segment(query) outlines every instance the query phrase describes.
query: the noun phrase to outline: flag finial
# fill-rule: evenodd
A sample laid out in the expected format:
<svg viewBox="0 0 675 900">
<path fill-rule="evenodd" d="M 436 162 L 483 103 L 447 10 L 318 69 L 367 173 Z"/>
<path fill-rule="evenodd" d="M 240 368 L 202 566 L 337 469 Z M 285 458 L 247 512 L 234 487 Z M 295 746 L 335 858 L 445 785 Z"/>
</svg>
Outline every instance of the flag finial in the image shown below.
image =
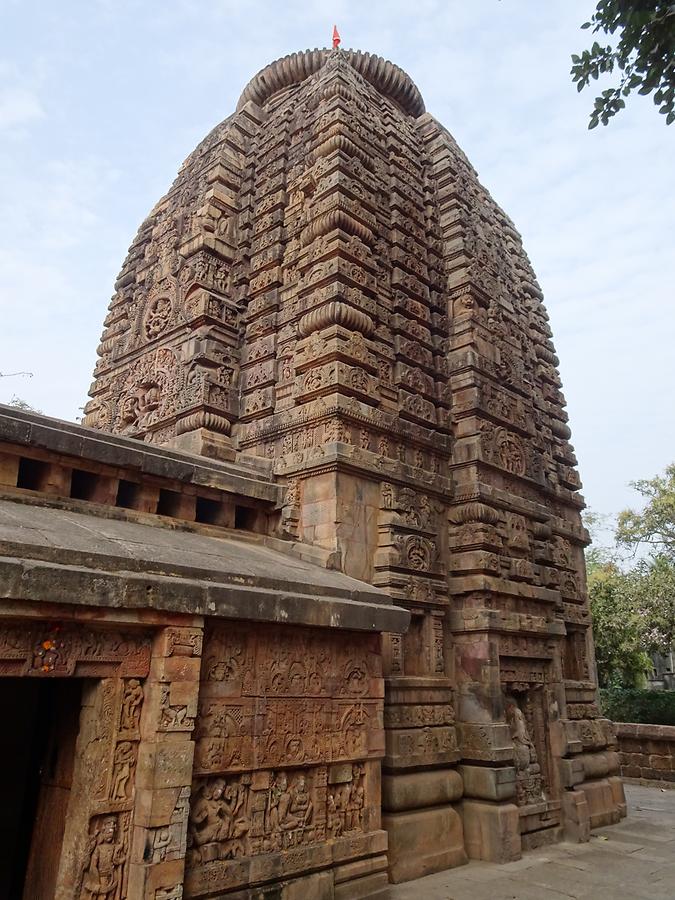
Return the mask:
<svg viewBox="0 0 675 900">
<path fill-rule="evenodd" d="M 333 29 L 332 38 L 332 43 L 333 49 L 337 49 L 339 47 L 341 40 L 340 35 L 338 31 L 336 26 L 334 25 Z"/>
</svg>

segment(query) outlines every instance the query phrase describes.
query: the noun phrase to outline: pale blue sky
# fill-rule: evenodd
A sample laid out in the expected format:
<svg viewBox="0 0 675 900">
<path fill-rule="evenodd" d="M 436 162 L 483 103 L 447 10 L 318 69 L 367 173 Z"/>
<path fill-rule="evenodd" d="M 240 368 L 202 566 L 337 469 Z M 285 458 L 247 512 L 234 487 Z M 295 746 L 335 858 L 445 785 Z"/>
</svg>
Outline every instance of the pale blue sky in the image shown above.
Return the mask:
<svg viewBox="0 0 675 900">
<path fill-rule="evenodd" d="M 675 126 L 666 127 L 649 98 L 635 97 L 609 128 L 586 129 L 593 94 L 577 93 L 569 78 L 570 54 L 585 47 L 590 37 L 578 29 L 595 7 L 595 0 L 392 0 L 272 3 L 225 0 L 0 0 L 0 372 L 31 370 L 34 378 L 0 379 L 0 403 L 16 394 L 48 414 L 74 419 L 85 400 L 112 283 L 139 224 L 172 181 L 181 162 L 212 126 L 230 114 L 248 78 L 271 60 L 295 50 L 328 45 L 335 21 L 346 45 L 376 52 L 401 65 L 418 84 L 429 110 L 454 134 L 489 190 L 517 224 L 543 289 L 551 319 L 586 498 L 593 508 L 610 513 L 634 501 L 626 482 L 654 474 L 675 458 L 675 250 Z"/>
</svg>

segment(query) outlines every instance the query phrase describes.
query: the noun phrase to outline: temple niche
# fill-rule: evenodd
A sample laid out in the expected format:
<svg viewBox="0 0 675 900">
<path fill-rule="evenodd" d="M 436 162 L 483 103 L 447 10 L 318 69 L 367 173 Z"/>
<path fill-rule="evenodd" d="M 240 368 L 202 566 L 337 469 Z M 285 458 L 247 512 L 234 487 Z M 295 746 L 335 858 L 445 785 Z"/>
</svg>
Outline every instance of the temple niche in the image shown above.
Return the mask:
<svg viewBox="0 0 675 900">
<path fill-rule="evenodd" d="M 161 729 L 191 735 L 195 760 L 167 821 L 154 829 L 147 856 L 158 864 L 184 859 L 184 896 L 208 898 L 314 872 L 311 890 L 338 898 L 374 896 L 387 880 L 402 881 L 477 859 L 501 862 L 563 836 L 586 841 L 590 828 L 616 821 L 625 811 L 612 726 L 598 711 L 583 551 L 589 538 L 579 518 L 584 503 L 543 295 L 513 223 L 491 198 L 450 133 L 427 112 L 418 88 L 399 67 L 365 52 L 337 49 L 297 52 L 266 67 L 246 86 L 235 112 L 214 129 L 185 161 L 173 185 L 142 224 L 120 272 L 104 325 L 84 425 L 145 443 L 149 453 L 195 454 L 279 493 L 263 510 L 252 486 L 246 503 L 227 513 L 197 501 L 197 522 L 261 530 L 303 558 L 318 562 L 406 613 L 397 630 L 342 624 L 326 637 L 326 627 L 231 624 L 206 616 L 200 668 L 189 696 L 178 688 L 157 695 Z M 137 750 L 129 736 L 112 757 L 112 806 L 89 826 L 91 852 L 80 894 L 106 895 L 123 876 L 124 846 Z M 145 511 L 195 518 L 195 503 L 161 494 Z M 121 707 L 131 721 L 140 702 L 129 697 Z"/>
</svg>

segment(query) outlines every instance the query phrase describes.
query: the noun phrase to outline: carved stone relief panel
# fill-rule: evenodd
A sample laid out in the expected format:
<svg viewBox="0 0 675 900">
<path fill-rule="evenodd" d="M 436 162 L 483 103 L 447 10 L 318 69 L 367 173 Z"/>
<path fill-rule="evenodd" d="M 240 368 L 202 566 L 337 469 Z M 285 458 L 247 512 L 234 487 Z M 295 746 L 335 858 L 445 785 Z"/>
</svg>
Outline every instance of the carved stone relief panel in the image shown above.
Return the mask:
<svg viewBox="0 0 675 900">
<path fill-rule="evenodd" d="M 90 847 L 83 874 L 80 896 L 83 900 L 115 900 L 126 895 L 126 873 L 125 869 L 129 850 L 130 830 L 130 812 L 113 814 L 105 814 L 93 817 L 90 822 L 89 831 L 89 843 Z"/>
<path fill-rule="evenodd" d="M 325 852 L 319 847 L 336 840 L 358 837 L 368 831 L 367 813 L 369 804 L 369 764 L 355 762 L 340 765 L 254 771 L 241 775 L 212 776 L 198 779 L 193 786 L 188 832 L 186 895 L 195 897 L 246 882 L 246 870 L 240 866 L 246 860 L 264 857 L 252 871 L 264 873 L 268 867 L 283 865 L 287 875 L 306 868 L 313 854 L 322 859 Z M 307 848 L 307 853 L 300 853 L 301 848 Z"/>
<path fill-rule="evenodd" d="M 372 637 L 351 634 L 347 640 L 309 630 L 296 629 L 277 632 L 260 626 L 256 630 L 236 625 L 211 629 L 205 644 L 196 738 L 195 771 L 212 773 L 363 758 L 378 753 L 381 745 L 382 711 L 378 682 L 381 672 L 381 661 Z"/>
<path fill-rule="evenodd" d="M 240 861 L 255 861 L 255 871 L 264 872 L 283 851 L 290 872 L 307 869 L 309 857 L 297 855 L 301 847 L 321 857 L 325 843 L 367 833 L 376 821 L 368 809 L 377 799 L 368 800 L 384 748 L 379 641 L 371 635 L 330 633 L 318 630 L 223 623 L 208 628 L 204 645 L 199 704 L 195 730 L 196 749 L 188 837 L 186 896 L 197 896 L 247 882 Z"/>
</svg>

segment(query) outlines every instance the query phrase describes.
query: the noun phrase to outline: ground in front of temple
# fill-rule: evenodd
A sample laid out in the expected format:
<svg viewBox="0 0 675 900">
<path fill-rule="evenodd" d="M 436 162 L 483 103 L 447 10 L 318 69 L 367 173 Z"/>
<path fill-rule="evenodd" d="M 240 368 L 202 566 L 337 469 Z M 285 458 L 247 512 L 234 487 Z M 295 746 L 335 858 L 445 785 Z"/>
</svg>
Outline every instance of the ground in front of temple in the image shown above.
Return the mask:
<svg viewBox="0 0 675 900">
<path fill-rule="evenodd" d="M 611 900 L 673 900 L 675 896 L 675 790 L 625 784 L 629 816 L 618 825 L 593 831 L 590 842 L 580 844 L 562 843 L 530 852 L 520 860 L 502 865 L 478 862 L 389 888 L 388 900 L 519 900 Z"/>
</svg>

